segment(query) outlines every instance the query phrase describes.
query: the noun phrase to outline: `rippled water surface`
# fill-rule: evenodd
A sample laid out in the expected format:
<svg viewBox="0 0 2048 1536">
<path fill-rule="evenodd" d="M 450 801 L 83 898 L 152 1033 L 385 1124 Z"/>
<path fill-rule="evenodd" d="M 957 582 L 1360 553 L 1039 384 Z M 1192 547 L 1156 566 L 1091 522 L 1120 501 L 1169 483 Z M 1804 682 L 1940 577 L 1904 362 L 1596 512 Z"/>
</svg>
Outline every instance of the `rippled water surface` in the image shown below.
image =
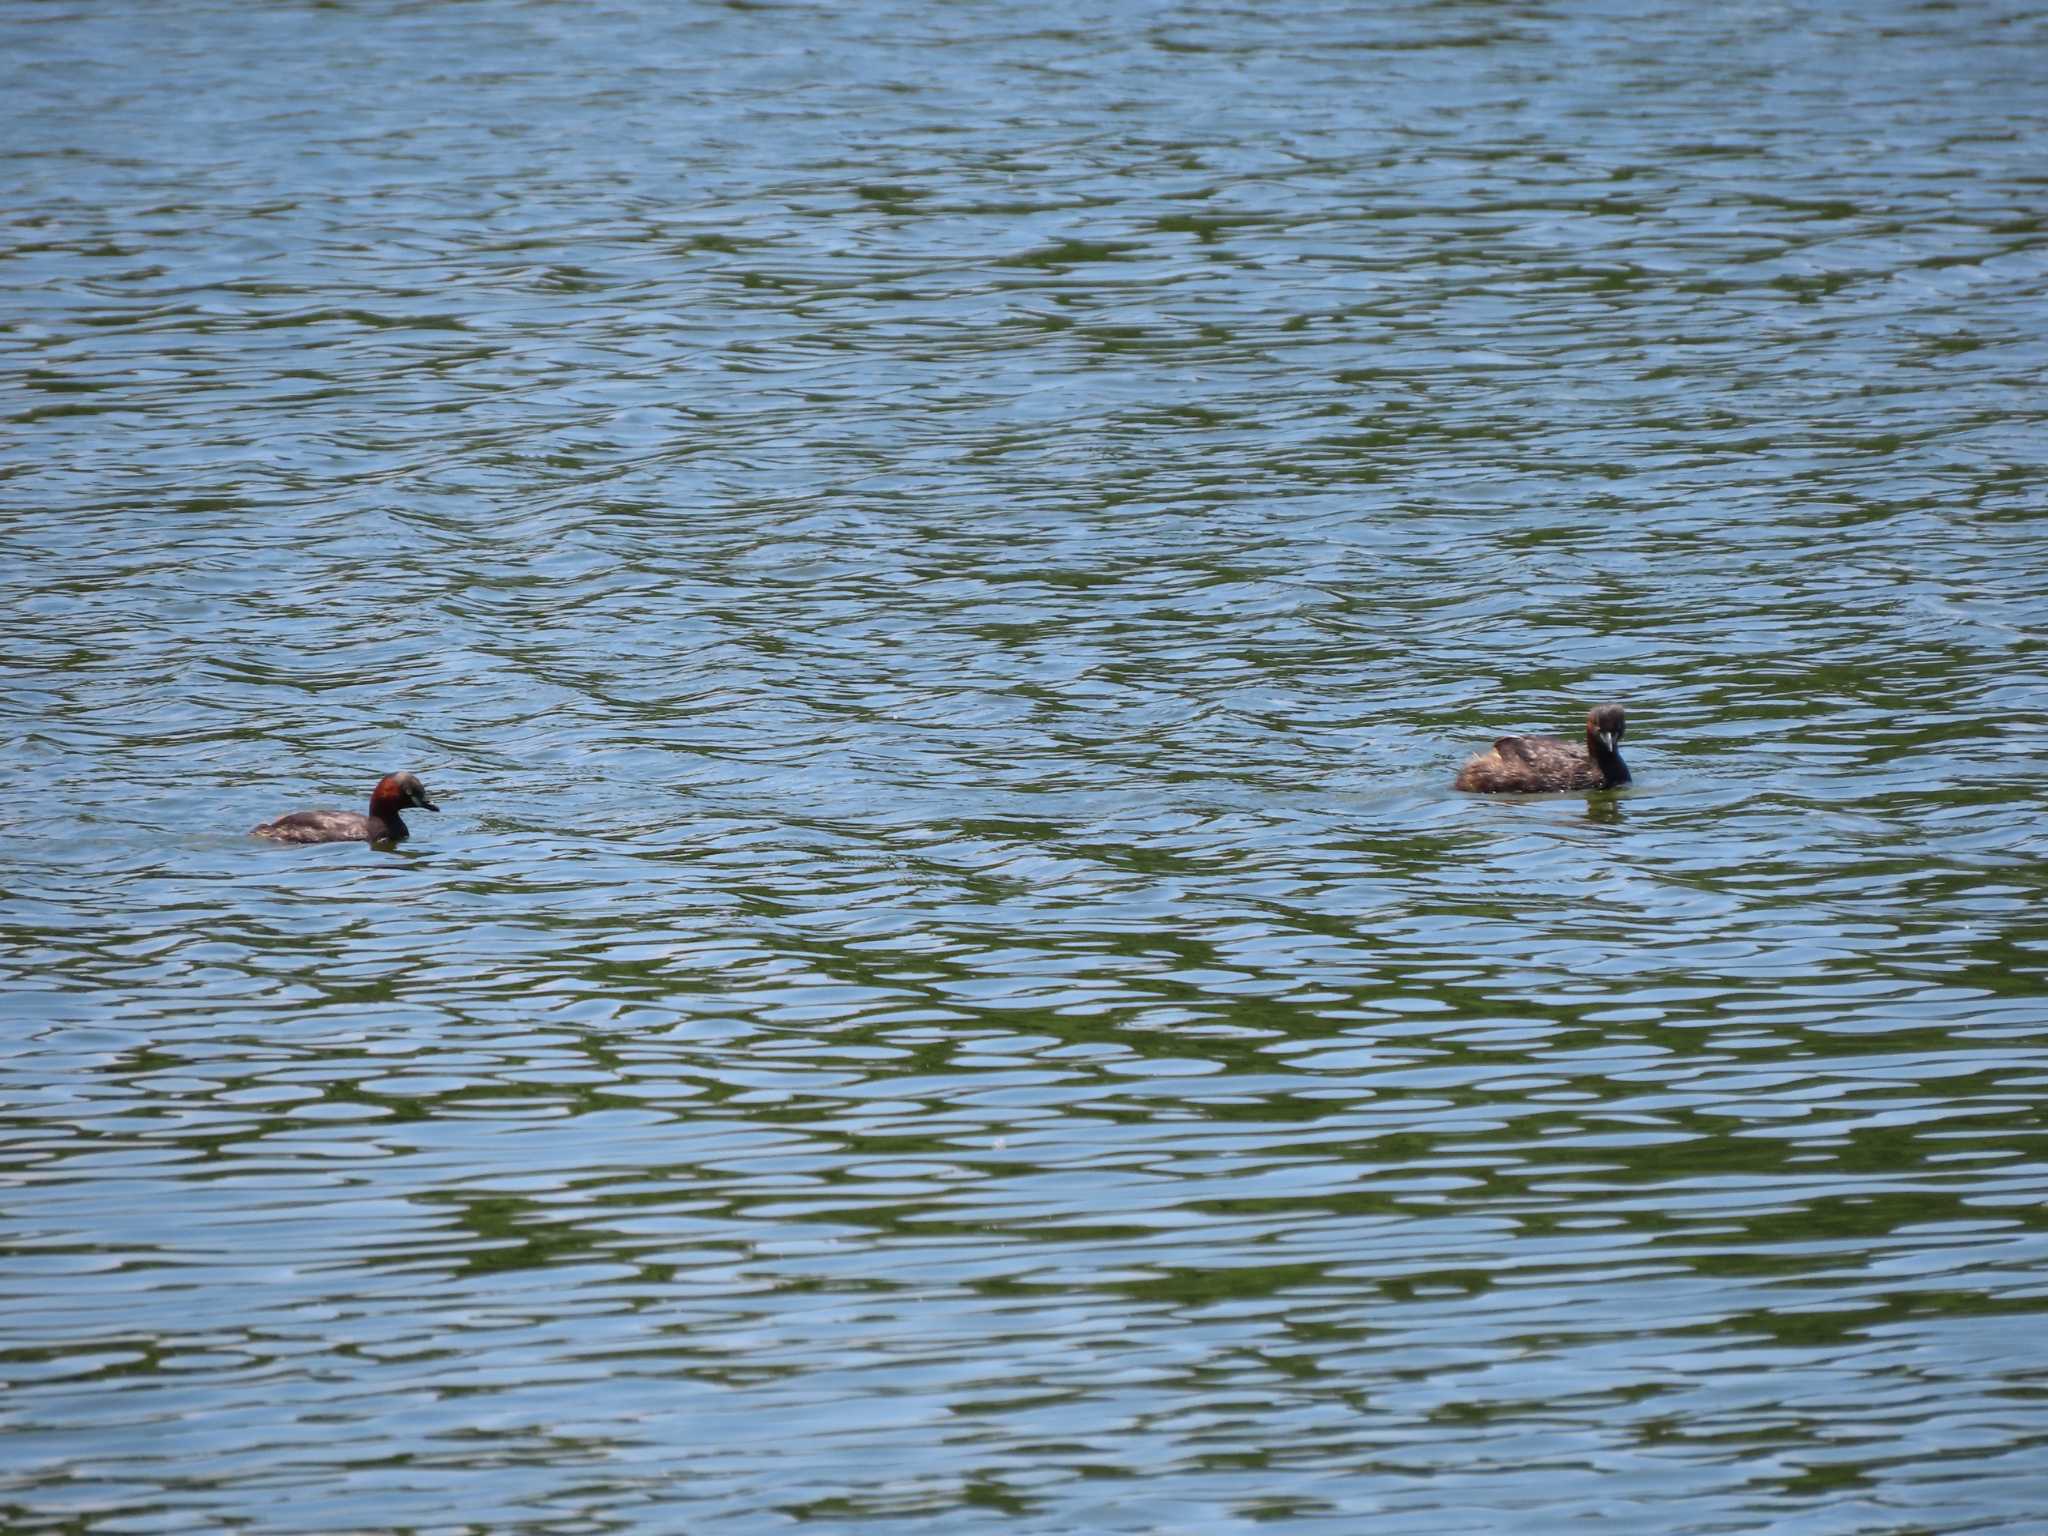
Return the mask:
<svg viewBox="0 0 2048 1536">
<path fill-rule="evenodd" d="M 0 4 L 0 725 L 0 1526 L 25 1531 L 716 1531 L 2029 1532 L 2048 1508 L 2048 811 L 2043 377 L 2048 374 L 2048 19 L 2022 6 L 1062 5 Z M 1628 703 L 1631 789 L 1485 800 L 1448 789 L 1461 757 L 1507 730 L 1564 733 L 1598 700 Z M 419 771 L 441 803 L 401 851 L 264 845 L 247 828 L 303 804 L 354 807 L 393 768 Z"/>
</svg>

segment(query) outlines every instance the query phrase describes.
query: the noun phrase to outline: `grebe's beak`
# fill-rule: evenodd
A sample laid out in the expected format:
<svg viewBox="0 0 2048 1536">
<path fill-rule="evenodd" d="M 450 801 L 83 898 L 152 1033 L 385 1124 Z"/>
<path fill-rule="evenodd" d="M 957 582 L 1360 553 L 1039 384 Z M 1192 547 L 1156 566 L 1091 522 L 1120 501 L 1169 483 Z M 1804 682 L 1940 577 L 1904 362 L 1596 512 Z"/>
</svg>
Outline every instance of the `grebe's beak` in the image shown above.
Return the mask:
<svg viewBox="0 0 2048 1536">
<path fill-rule="evenodd" d="M 1618 750 L 1615 736 L 1611 731 L 1603 729 L 1597 732 L 1597 738 L 1609 753 L 1614 753 Z"/>
<path fill-rule="evenodd" d="M 413 802 L 416 806 L 432 811 L 438 812 L 440 808 L 422 793 L 418 799 Z"/>
</svg>

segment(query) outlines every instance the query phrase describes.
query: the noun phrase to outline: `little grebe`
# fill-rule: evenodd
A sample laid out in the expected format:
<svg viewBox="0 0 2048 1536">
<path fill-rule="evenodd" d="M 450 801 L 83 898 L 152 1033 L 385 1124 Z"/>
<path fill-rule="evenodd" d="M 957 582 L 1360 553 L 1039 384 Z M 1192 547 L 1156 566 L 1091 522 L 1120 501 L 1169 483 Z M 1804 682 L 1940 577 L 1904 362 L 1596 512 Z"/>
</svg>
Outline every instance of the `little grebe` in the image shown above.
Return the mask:
<svg viewBox="0 0 2048 1536">
<path fill-rule="evenodd" d="M 420 780 L 410 772 L 385 775 L 373 789 L 368 816 L 350 812 L 321 810 L 294 812 L 252 829 L 254 835 L 281 842 L 301 844 L 351 841 L 396 842 L 410 835 L 399 811 L 410 806 L 438 812 Z"/>
<path fill-rule="evenodd" d="M 1625 715 L 1621 705 L 1611 704 L 1595 707 L 1587 716 L 1584 752 L 1564 741 L 1542 737 L 1505 737 L 1497 740 L 1491 750 L 1471 757 L 1456 777 L 1454 788 L 1480 792 L 1538 792 L 1611 788 L 1630 782 L 1630 774 L 1617 749 L 1625 731 Z"/>
</svg>

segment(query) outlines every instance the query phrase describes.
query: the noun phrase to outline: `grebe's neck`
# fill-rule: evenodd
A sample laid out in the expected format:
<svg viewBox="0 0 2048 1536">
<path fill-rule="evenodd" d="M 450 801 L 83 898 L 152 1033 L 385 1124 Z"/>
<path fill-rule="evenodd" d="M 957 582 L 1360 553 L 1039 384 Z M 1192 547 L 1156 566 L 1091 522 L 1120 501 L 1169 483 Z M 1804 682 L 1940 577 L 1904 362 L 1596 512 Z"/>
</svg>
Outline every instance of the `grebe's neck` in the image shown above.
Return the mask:
<svg viewBox="0 0 2048 1536">
<path fill-rule="evenodd" d="M 381 781 L 371 795 L 368 817 L 370 824 L 370 841 L 401 840 L 409 836 L 409 830 L 399 814 L 405 803 L 402 791 Z"/>
<path fill-rule="evenodd" d="M 1602 739 L 1598 731 L 1589 726 L 1586 735 L 1588 755 L 1600 772 L 1605 786 L 1610 787 L 1630 783 L 1631 775 L 1617 748 L 1611 747 Z"/>
</svg>

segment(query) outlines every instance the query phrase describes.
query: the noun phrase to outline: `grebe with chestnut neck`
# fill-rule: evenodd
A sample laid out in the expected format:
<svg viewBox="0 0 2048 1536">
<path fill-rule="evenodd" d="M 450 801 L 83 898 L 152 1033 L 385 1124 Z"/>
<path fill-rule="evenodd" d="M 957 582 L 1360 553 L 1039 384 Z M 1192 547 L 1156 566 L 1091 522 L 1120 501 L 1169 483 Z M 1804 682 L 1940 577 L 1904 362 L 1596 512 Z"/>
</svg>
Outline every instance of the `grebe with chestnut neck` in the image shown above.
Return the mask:
<svg viewBox="0 0 2048 1536">
<path fill-rule="evenodd" d="M 361 841 L 371 843 L 397 842 L 410 836 L 399 811 L 410 806 L 438 812 L 420 780 L 410 772 L 388 774 L 379 780 L 371 796 L 368 815 L 335 810 L 312 810 L 291 813 L 252 829 L 254 835 L 279 842 L 299 844 Z"/>
</svg>

